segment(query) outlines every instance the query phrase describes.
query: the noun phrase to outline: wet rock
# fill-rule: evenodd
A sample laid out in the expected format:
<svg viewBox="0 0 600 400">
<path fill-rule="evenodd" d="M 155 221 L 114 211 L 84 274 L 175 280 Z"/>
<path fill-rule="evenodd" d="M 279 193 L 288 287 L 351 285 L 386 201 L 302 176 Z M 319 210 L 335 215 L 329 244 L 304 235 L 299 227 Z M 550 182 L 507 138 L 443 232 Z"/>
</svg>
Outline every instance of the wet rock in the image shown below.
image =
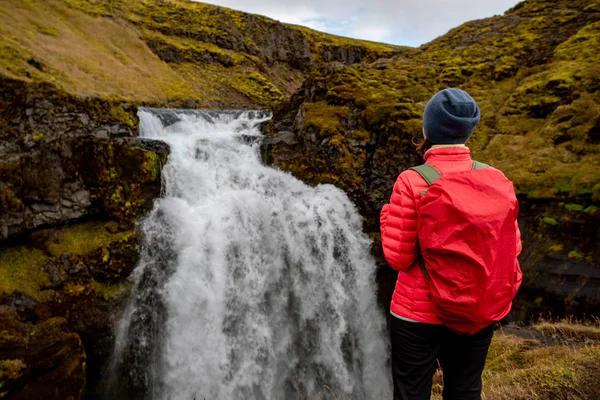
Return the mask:
<svg viewBox="0 0 600 400">
<path fill-rule="evenodd" d="M 47 274 L 49 278 L 49 283 L 46 288 L 49 289 L 55 289 L 61 286 L 66 280 L 64 276 L 65 272 L 60 264 L 56 263 L 50 263 L 45 265 L 43 269 Z"/>
<path fill-rule="evenodd" d="M 34 318 L 36 309 L 38 302 L 33 298 L 25 293 L 19 291 L 15 291 L 4 303 L 7 305 L 14 308 L 19 315 L 24 316 L 31 318 Z"/>
<path fill-rule="evenodd" d="M 36 325 L 19 322 L 13 308 L 0 305 L 0 386 L 3 398 L 18 400 L 43 399 L 52 400 L 81 399 L 85 384 L 85 355 L 81 341 L 78 335 L 68 331 L 65 320 L 61 318 L 53 318 Z"/>
</svg>

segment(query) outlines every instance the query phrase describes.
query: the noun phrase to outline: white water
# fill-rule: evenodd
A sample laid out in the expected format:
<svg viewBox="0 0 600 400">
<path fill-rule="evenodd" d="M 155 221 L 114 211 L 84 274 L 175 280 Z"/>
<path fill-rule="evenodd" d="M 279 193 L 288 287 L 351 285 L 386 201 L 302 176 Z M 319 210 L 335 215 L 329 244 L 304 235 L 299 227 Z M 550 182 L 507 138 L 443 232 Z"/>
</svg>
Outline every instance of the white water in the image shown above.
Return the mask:
<svg viewBox="0 0 600 400">
<path fill-rule="evenodd" d="M 269 118 L 256 113 L 178 113 L 166 128 L 156 110 L 141 110 L 140 115 L 142 137 L 166 141 L 172 150 L 163 172 L 164 194 L 142 225 L 145 236 L 141 261 L 134 274 L 134 294 L 119 328 L 113 371 L 112 386 L 129 386 L 127 398 L 182 399 L 283 399 L 306 398 L 371 399 L 390 397 L 391 392 L 384 318 L 376 303 L 374 276 L 375 264 L 369 253 L 369 240 L 361 231 L 361 216 L 342 191 L 330 185 L 308 186 L 290 175 L 261 164 L 258 141 L 248 139 L 261 136 L 256 124 Z M 129 377 L 129 382 L 117 384 L 121 376 Z"/>
</svg>

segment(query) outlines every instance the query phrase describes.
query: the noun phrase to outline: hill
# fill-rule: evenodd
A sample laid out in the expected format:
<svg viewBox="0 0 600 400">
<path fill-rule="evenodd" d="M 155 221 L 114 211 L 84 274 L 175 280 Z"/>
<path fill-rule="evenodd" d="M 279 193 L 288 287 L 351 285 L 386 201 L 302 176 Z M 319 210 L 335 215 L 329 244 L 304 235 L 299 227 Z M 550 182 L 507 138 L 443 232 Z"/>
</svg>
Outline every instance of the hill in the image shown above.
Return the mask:
<svg viewBox="0 0 600 400">
<path fill-rule="evenodd" d="M 319 33 L 309 29 L 282 24 L 267 18 L 210 5 L 183 0 L 146 1 L 142 0 L 125 1 L 69 0 L 29 1 L 7 0 L 1 5 L 0 25 L 0 74 L 29 82 L 49 82 L 74 95 L 95 96 L 126 101 L 217 108 L 263 108 L 289 97 L 301 84 L 307 71 L 315 65 L 325 61 L 338 61 L 356 62 L 396 53 L 400 47 L 347 39 Z"/>
</svg>

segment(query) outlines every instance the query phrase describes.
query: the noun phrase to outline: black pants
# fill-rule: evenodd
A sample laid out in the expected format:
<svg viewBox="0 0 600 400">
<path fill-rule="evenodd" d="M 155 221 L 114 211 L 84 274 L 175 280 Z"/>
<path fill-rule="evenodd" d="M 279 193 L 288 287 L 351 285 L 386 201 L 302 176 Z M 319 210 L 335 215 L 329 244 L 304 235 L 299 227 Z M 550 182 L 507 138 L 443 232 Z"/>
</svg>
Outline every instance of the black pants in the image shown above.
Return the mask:
<svg viewBox="0 0 600 400">
<path fill-rule="evenodd" d="M 390 327 L 392 350 L 392 370 L 394 386 L 394 400 L 429 400 L 431 395 L 432 379 L 438 365 L 438 359 L 442 367 L 444 384 L 443 395 L 443 400 L 480 400 L 482 386 L 481 377 L 496 323 L 472 335 L 458 335 L 442 325 L 436 325 L 405 321 L 391 315 Z"/>
</svg>

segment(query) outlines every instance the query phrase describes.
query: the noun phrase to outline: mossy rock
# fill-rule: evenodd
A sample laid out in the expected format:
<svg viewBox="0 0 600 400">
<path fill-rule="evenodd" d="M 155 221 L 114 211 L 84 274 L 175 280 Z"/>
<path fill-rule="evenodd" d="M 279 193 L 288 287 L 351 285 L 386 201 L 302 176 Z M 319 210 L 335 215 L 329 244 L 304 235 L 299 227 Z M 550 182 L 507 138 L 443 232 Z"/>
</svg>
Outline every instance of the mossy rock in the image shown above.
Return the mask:
<svg viewBox="0 0 600 400">
<path fill-rule="evenodd" d="M 17 291 L 24 292 L 33 298 L 38 301 L 46 301 L 51 299 L 54 295 L 54 291 L 48 289 L 49 279 L 44 267 L 50 258 L 46 253 L 41 250 L 28 246 L 5 248 L 0 249 L 0 295 L 11 295 Z"/>
<path fill-rule="evenodd" d="M 137 235 L 133 230 L 115 232 L 117 223 L 88 222 L 65 227 L 38 231 L 32 235 L 31 244 L 0 249 L 0 297 L 11 296 L 19 291 L 39 302 L 54 301 L 61 297 L 79 297 L 83 295 L 98 296 L 108 301 L 123 293 L 126 288 L 122 282 L 129 275 L 137 263 L 138 255 Z"/>
<path fill-rule="evenodd" d="M 23 399 L 43 398 L 51 400 L 78 399 L 82 397 L 85 386 L 86 368 L 86 356 L 79 336 L 69 331 L 65 319 L 53 318 L 35 325 L 19 322 L 11 310 L 5 307 L 0 307 L 0 387 L 3 395 L 8 398 Z"/>
</svg>

